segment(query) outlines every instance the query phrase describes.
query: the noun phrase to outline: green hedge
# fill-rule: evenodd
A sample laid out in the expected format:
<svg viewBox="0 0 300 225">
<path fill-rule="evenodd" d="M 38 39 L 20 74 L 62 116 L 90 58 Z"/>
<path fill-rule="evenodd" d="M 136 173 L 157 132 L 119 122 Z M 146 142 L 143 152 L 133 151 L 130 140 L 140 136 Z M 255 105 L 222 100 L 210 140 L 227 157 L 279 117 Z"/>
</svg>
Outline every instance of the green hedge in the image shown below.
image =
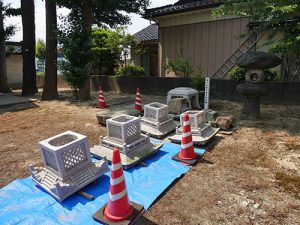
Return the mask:
<svg viewBox="0 0 300 225">
<path fill-rule="evenodd" d="M 117 70 L 116 75 L 123 76 L 130 76 L 128 77 L 135 76 L 146 76 L 146 73 L 144 68 L 139 66 L 132 65 L 128 65 L 124 67 L 119 67 L 118 72 Z"/>
</svg>

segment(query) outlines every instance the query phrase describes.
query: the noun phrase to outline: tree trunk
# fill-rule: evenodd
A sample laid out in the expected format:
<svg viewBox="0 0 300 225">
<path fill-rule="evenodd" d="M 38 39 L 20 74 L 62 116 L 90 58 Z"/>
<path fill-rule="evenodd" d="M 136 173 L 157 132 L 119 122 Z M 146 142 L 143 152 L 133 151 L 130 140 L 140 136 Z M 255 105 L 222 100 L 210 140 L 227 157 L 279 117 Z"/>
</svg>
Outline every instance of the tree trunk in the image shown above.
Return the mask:
<svg viewBox="0 0 300 225">
<path fill-rule="evenodd" d="M 92 10 L 91 6 L 86 2 L 88 1 L 84 1 L 83 6 L 83 17 L 85 29 L 89 37 L 88 41 L 91 42 L 92 36 L 92 23 L 93 21 Z M 84 85 L 79 91 L 79 99 L 82 100 L 89 100 L 90 98 L 90 78 L 92 66 L 91 65 L 91 64 L 87 66 L 86 73 L 87 78 Z M 91 51 L 90 48 L 89 51 Z"/>
<path fill-rule="evenodd" d="M 4 20 L 2 8 L 3 7 L 3 3 L 4 2 L 0 1 L 0 41 L 0 93 L 10 93 L 11 91 L 8 85 L 7 80 L 7 75 L 6 60 L 5 47 L 4 28 Z"/>
<path fill-rule="evenodd" d="M 22 51 L 23 59 L 23 78 L 22 95 L 29 95 L 33 94 L 37 92 L 36 77 L 35 54 L 35 17 L 34 4 L 34 0 L 21 0 L 21 13 L 22 17 L 23 35 Z"/>
<path fill-rule="evenodd" d="M 46 53 L 45 72 L 44 87 L 42 95 L 42 100 L 51 100 L 56 99 L 58 98 L 57 83 L 57 37 L 55 31 L 57 27 L 57 19 L 56 6 L 56 2 L 50 0 L 46 0 L 45 2 L 46 10 Z"/>
</svg>

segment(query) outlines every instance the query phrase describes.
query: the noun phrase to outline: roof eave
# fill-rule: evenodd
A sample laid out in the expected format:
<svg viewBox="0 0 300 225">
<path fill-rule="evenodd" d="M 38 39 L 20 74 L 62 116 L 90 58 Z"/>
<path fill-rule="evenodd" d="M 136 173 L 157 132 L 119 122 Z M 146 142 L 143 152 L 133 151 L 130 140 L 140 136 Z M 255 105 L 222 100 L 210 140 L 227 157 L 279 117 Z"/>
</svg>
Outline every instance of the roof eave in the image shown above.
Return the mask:
<svg viewBox="0 0 300 225">
<path fill-rule="evenodd" d="M 206 9 L 213 8 L 217 7 L 223 4 L 224 3 L 215 3 L 210 5 L 204 6 L 194 6 L 196 7 L 187 8 L 176 10 L 166 12 L 162 13 L 149 12 L 148 14 L 145 14 L 141 17 L 145 19 L 150 19 L 163 16 L 171 15 L 179 13 L 182 13 L 194 11 L 202 9 Z"/>
<path fill-rule="evenodd" d="M 158 44 L 159 42 L 158 38 L 157 40 L 149 40 L 139 41 L 143 44 Z"/>
</svg>

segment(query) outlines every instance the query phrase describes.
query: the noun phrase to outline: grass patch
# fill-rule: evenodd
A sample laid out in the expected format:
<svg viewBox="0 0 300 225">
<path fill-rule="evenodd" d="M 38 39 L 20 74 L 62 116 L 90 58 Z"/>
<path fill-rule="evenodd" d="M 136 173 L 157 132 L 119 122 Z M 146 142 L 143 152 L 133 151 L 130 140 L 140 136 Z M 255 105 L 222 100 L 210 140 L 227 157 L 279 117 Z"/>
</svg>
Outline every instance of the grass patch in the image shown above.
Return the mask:
<svg viewBox="0 0 300 225">
<path fill-rule="evenodd" d="M 35 73 L 39 76 L 44 76 L 45 74 L 45 72 L 37 72 Z"/>
<path fill-rule="evenodd" d="M 286 173 L 279 172 L 281 173 L 276 173 L 276 174 L 275 178 L 279 186 L 283 187 L 285 191 L 300 199 L 300 178 L 299 176 L 284 174 Z"/>
</svg>

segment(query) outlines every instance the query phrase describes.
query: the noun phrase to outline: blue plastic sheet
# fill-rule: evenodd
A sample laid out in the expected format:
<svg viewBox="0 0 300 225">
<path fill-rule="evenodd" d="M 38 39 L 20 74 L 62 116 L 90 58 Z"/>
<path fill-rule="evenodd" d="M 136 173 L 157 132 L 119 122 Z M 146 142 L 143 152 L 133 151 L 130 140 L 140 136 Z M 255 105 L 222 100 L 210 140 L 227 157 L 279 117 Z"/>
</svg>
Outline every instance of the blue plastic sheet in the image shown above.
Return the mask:
<svg viewBox="0 0 300 225">
<path fill-rule="evenodd" d="M 95 200 L 89 201 L 75 194 L 66 199 L 63 203 L 60 203 L 36 185 L 30 178 L 20 179 L 16 180 L 0 190 L 0 224 L 28 224 L 32 225 L 69 224 L 100 224 L 92 219 L 92 215 L 100 208 L 107 203 L 109 186 L 109 172 L 97 180 L 97 184 L 91 184 L 82 190 L 94 196 Z M 190 168 L 173 160 L 170 158 L 180 150 L 180 146 L 175 144 L 166 143 L 158 152 L 146 160 L 147 167 L 136 166 L 124 172 L 129 199 L 143 205 L 147 211 L 151 205 L 165 190 L 175 180 L 188 171 Z M 196 149 L 197 152 L 204 154 L 204 149 Z"/>
</svg>

